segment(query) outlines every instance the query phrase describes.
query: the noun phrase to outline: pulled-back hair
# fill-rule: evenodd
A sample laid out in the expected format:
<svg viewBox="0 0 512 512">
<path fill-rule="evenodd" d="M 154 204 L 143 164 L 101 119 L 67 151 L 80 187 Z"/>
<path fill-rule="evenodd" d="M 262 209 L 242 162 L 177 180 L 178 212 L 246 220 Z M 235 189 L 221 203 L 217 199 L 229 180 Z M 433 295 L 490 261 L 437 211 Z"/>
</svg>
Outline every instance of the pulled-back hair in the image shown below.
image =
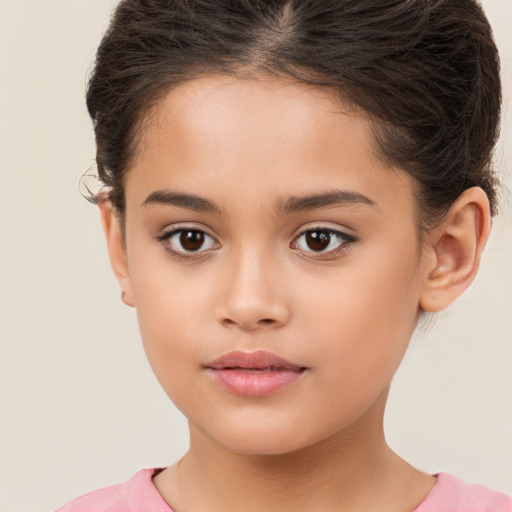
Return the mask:
<svg viewBox="0 0 512 512">
<path fill-rule="evenodd" d="M 499 60 L 491 29 L 482 9 L 475 0 L 123 0 L 119 4 L 98 50 L 95 66 L 87 92 L 87 105 L 95 127 L 99 179 L 108 189 L 112 205 L 122 214 L 125 208 L 124 179 L 137 148 L 137 132 L 150 109 L 174 86 L 205 73 L 227 73 L 239 76 L 261 73 L 293 78 L 299 82 L 332 89 L 342 99 L 363 110 L 373 120 L 376 151 L 383 160 L 408 172 L 416 179 L 418 220 L 421 228 L 427 228 L 437 222 L 462 192 L 470 187 L 479 186 L 485 191 L 495 214 L 497 183 L 491 168 L 493 149 L 498 136 L 501 95 Z"/>
</svg>

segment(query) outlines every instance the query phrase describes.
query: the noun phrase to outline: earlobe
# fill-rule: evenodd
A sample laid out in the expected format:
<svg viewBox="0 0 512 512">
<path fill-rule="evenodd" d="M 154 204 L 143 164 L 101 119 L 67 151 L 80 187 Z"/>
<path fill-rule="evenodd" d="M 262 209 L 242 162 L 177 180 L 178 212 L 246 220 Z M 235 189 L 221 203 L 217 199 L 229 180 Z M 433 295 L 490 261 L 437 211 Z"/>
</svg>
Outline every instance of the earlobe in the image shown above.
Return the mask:
<svg viewBox="0 0 512 512">
<path fill-rule="evenodd" d="M 420 303 L 422 310 L 426 312 L 437 312 L 447 307 L 469 287 L 476 276 L 479 266 L 483 249 L 490 233 L 491 221 L 489 202 L 485 193 L 480 187 L 474 187 L 465 191 L 454 203 L 440 226 L 434 229 L 430 236 L 424 251 L 424 280 Z"/>
<path fill-rule="evenodd" d="M 103 229 L 106 239 L 109 256 L 112 268 L 121 288 L 121 297 L 123 302 L 128 306 L 135 307 L 128 266 L 119 216 L 113 209 L 110 201 L 106 198 L 100 198 L 98 203 L 100 212 L 100 216 Z"/>
</svg>

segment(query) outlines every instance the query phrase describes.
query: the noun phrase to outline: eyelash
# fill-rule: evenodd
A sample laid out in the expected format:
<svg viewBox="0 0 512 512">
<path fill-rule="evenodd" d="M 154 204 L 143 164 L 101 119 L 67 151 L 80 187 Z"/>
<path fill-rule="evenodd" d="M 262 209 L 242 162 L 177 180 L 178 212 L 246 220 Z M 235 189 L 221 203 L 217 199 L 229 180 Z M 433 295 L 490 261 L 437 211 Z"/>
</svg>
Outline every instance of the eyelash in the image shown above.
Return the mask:
<svg viewBox="0 0 512 512">
<path fill-rule="evenodd" d="M 307 258 L 316 260 L 331 261 L 349 251 L 354 243 L 358 241 L 356 237 L 335 229 L 323 227 L 317 227 L 305 230 L 298 234 L 291 245 L 296 245 L 298 240 L 309 233 L 323 233 L 330 237 L 336 238 L 341 242 L 339 246 L 326 252 L 314 251 L 300 251 L 309 254 Z M 186 232 L 200 234 L 207 238 L 214 240 L 217 248 L 221 246 L 211 236 L 203 230 L 195 228 L 183 227 L 178 227 L 156 236 L 156 240 L 161 243 L 169 254 L 180 261 L 186 260 L 191 261 L 205 258 L 212 249 L 193 251 L 178 251 L 171 248 L 170 241 L 175 235 L 186 233 Z M 329 243 L 331 246 L 332 238 Z"/>
</svg>

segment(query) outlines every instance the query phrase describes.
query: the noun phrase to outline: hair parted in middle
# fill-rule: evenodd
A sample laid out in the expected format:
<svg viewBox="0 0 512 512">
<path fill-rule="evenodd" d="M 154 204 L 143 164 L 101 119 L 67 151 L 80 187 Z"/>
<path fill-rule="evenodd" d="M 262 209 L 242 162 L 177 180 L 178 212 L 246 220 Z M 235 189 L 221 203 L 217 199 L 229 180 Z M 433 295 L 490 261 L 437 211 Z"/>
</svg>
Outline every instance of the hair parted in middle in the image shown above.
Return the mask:
<svg viewBox="0 0 512 512">
<path fill-rule="evenodd" d="M 107 187 L 113 207 L 122 215 L 125 207 L 124 180 L 134 158 L 144 119 L 161 98 L 175 86 L 208 73 L 226 73 L 242 78 L 257 78 L 267 75 L 290 78 L 302 83 L 332 90 L 344 104 L 351 104 L 373 120 L 376 153 L 389 164 L 401 168 L 415 178 L 418 226 L 425 230 L 437 223 L 461 193 L 472 186 L 479 186 L 485 191 L 495 214 L 497 181 L 491 167 L 493 149 L 498 136 L 501 96 L 499 61 L 490 26 L 479 4 L 474 0 L 123 0 L 119 4 L 99 48 L 87 91 L 87 105 L 95 127 L 99 179 Z"/>
</svg>

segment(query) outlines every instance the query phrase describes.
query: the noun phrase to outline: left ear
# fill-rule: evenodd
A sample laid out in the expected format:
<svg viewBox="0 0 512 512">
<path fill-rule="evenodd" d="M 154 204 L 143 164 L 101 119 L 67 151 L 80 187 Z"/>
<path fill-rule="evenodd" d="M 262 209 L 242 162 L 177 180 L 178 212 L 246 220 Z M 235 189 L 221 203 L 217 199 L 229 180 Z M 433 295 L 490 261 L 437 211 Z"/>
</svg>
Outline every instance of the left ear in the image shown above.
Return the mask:
<svg viewBox="0 0 512 512">
<path fill-rule="evenodd" d="M 440 226 L 436 227 L 430 234 L 423 252 L 425 266 L 424 279 L 420 301 L 420 306 L 424 312 L 437 312 L 447 307 L 469 287 L 477 274 L 483 249 L 490 233 L 491 225 L 491 218 L 489 201 L 484 191 L 477 186 L 464 191 L 454 203 Z"/>
</svg>

